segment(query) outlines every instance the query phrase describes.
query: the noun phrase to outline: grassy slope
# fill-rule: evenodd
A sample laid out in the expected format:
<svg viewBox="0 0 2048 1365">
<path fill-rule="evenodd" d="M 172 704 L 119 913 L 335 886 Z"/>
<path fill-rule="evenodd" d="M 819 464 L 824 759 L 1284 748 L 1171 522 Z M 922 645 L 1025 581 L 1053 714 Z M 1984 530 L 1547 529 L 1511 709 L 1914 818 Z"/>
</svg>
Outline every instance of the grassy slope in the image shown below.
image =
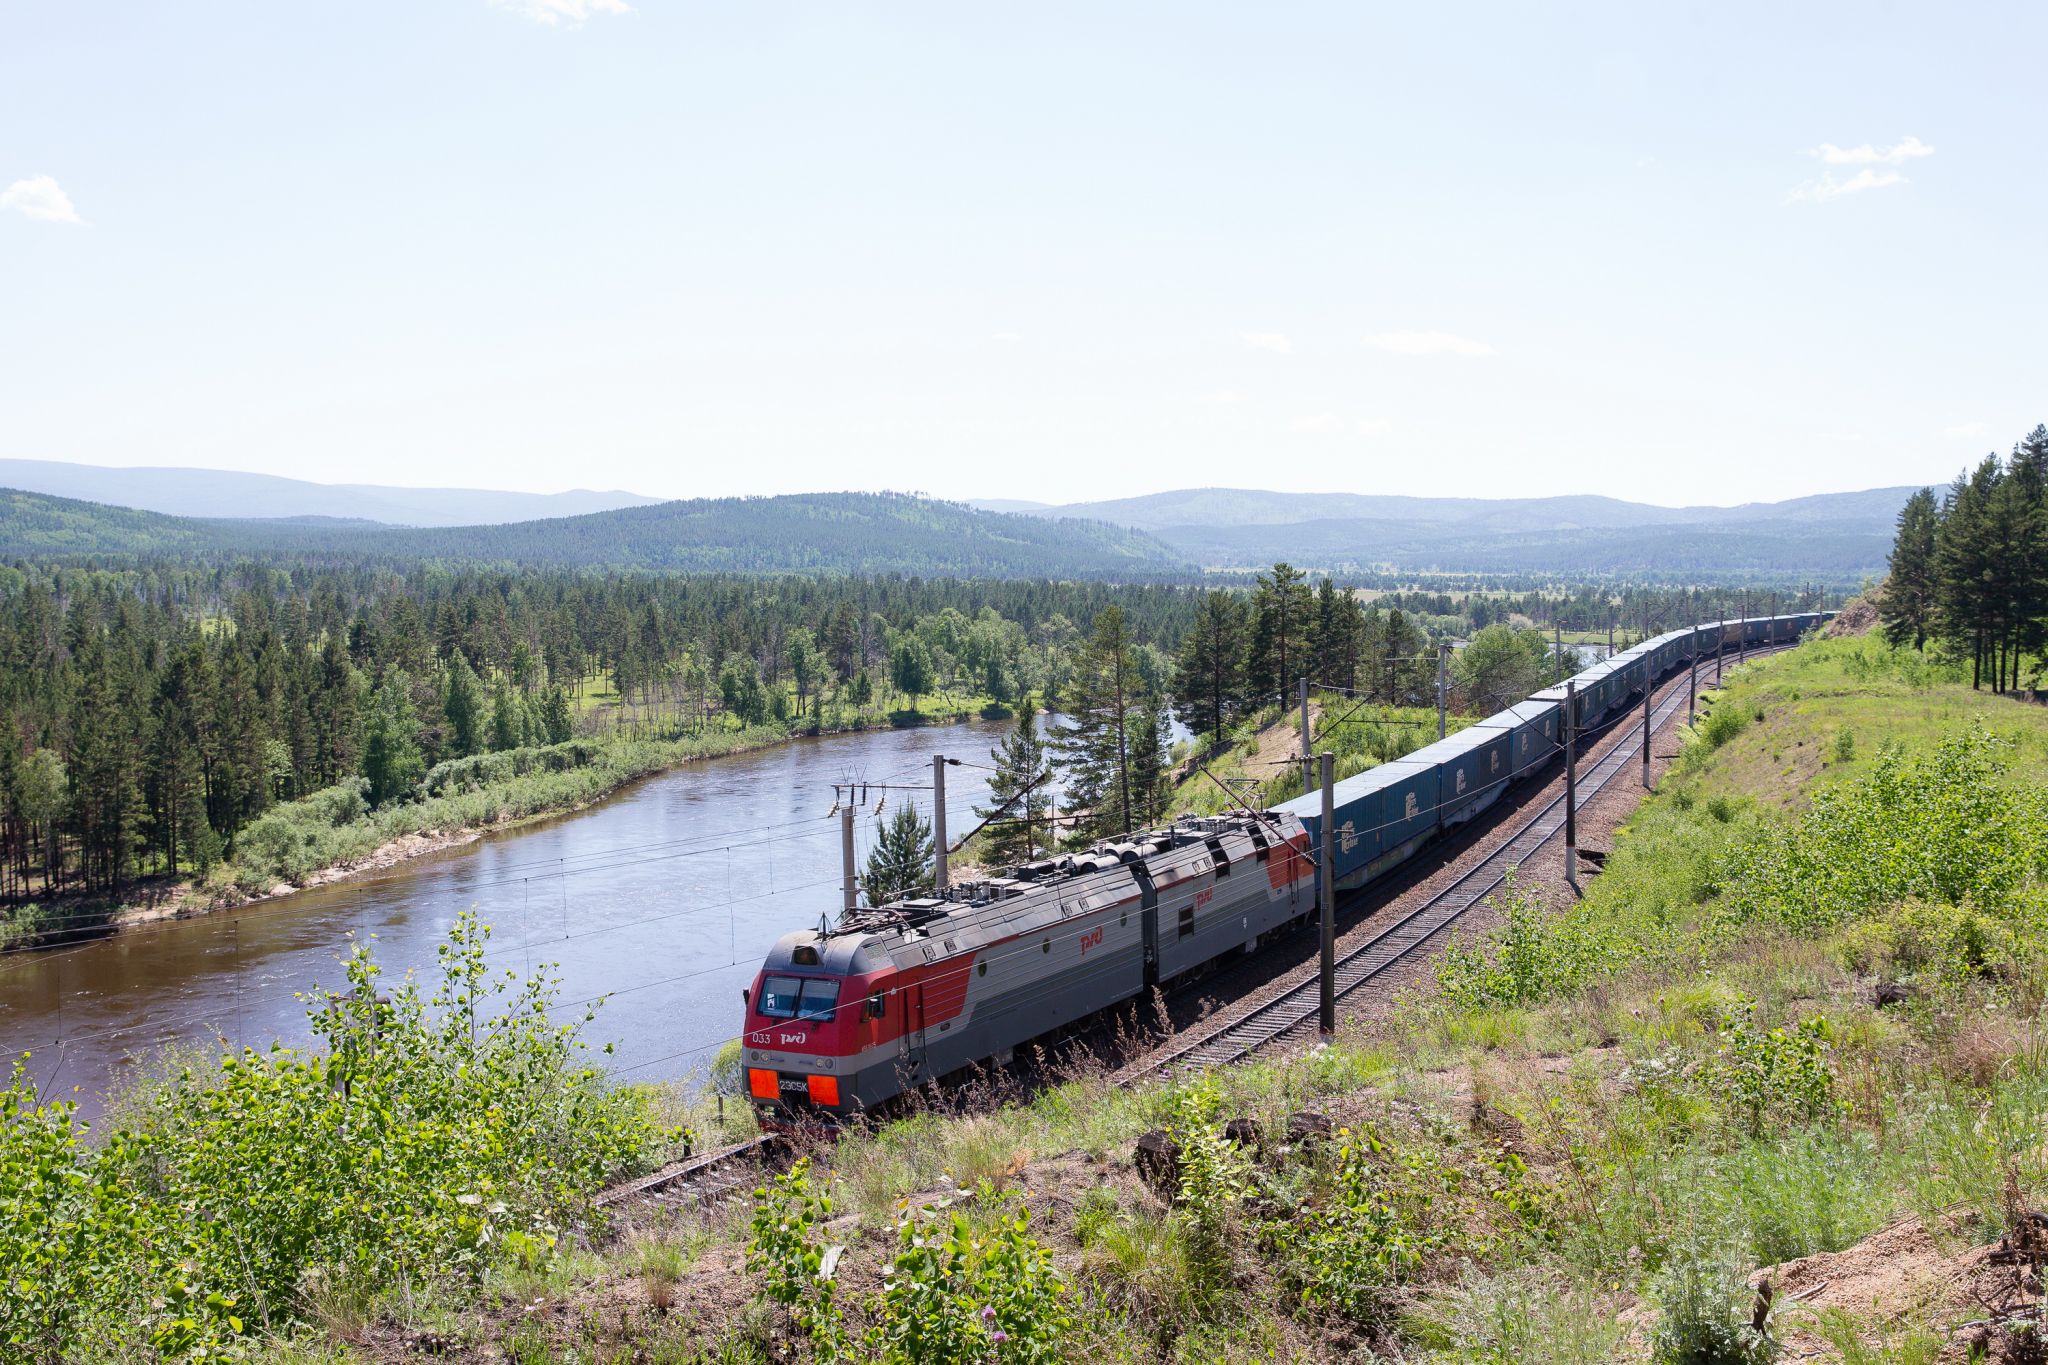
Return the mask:
<svg viewBox="0 0 2048 1365">
<path fill-rule="evenodd" d="M 1041 1236 L 1086 1305 L 1060 1353 L 1068 1361 L 1361 1359 L 1371 1346 L 1412 1359 L 1550 1361 L 1646 1358 L 1663 1322 L 1736 1330 L 1752 1307 L 1743 1278 L 1754 1266 L 1849 1246 L 1897 1218 L 1943 1212 L 1936 1241 L 1952 1252 L 1998 1231 L 2008 1177 L 2030 1192 L 2048 1183 L 2037 1117 L 2048 1104 L 2048 1060 L 2032 1040 L 2045 977 L 2037 952 L 1986 959 L 1987 973 L 1899 934 L 1900 916 L 1882 906 L 1845 928 L 1807 934 L 1758 927 L 1674 958 L 1668 939 L 1722 902 L 1725 884 L 1698 876 L 1703 856 L 1767 836 L 1820 788 L 1863 786 L 1885 741 L 1923 754 L 1957 728 L 1981 721 L 2012 739 L 2017 783 L 2048 772 L 2048 712 L 1981 697 L 1867 642 L 1833 642 L 1741 671 L 1712 708 L 1751 720 L 1694 744 L 1633 822 L 1586 903 L 1608 935 L 1598 969 L 1578 975 L 1544 963 L 1521 988 L 1475 989 L 1470 963 L 1500 961 L 1500 941 L 1385 1024 L 1352 1026 L 1328 1049 L 1234 1068 L 1202 1082 L 1124 1090 L 1093 1074 L 968 1119 L 916 1116 L 832 1149 L 837 1213 L 819 1240 L 845 1243 L 840 1296 L 860 1321 L 905 1210 L 987 1181 L 1023 1190 Z M 471 1358 L 752 1361 L 811 1357 L 742 1266 L 746 1211 L 645 1210 L 621 1236 L 459 1303 L 388 1307 L 387 1343 L 424 1328 Z M 1350 1164 L 1275 1151 L 1176 1209 L 1146 1189 L 1131 1171 L 1131 1140 L 1205 1106 L 1282 1131 L 1287 1113 L 1315 1108 L 1371 1141 Z M 1837 1318 L 1785 1307 L 1772 1330 L 1822 1358 L 1843 1358 L 1834 1341 L 1886 1342 L 1889 1360 L 1921 1360 L 1955 1320 L 1982 1310 L 1903 1292 L 1896 1301 L 1856 1303 Z M 1526 908 L 1516 916 L 1530 942 L 1565 943 L 1557 918 Z M 1905 980 L 1915 997 L 1900 1010 L 1873 1007 L 1872 979 Z M 1324 1271 L 1345 1266 L 1358 1292 L 1334 1307 Z M 1753 999 L 1753 1029 L 1727 1012 Z"/>
</svg>

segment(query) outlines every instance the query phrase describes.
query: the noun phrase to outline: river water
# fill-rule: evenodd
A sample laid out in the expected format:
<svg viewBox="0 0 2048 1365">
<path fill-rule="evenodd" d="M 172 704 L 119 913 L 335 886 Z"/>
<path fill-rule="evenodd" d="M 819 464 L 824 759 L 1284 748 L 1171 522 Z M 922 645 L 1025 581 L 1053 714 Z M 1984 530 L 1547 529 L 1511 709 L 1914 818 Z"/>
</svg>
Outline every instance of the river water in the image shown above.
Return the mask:
<svg viewBox="0 0 2048 1365">
<path fill-rule="evenodd" d="M 1012 723 L 982 721 L 936 729 L 876 731 L 804 740 L 753 754 L 698 762 L 637 782 L 591 808 L 407 862 L 383 873 L 212 916 L 145 926 L 80 946 L 0 959 L 0 1046 L 10 1058 L 26 1051 L 45 1094 L 69 1094 L 89 1118 L 137 1061 L 168 1043 L 300 1044 L 309 1038 L 300 992 L 339 988 L 351 938 L 373 938 L 387 988 L 410 969 L 431 984 L 436 949 L 459 912 L 473 906 L 493 928 L 492 963 L 521 972 L 556 963 L 562 1006 L 608 994 L 585 1039 L 618 1046 L 606 1063 L 627 1079 L 699 1077 L 740 1023 L 740 994 L 766 950 L 780 934 L 838 912 L 841 845 L 831 786 L 851 780 L 929 785 L 934 751 L 984 766 L 948 767 L 946 806 L 954 840 L 974 825 L 969 806 L 985 802 L 988 755 Z M 876 792 L 871 791 L 856 824 L 861 858 L 874 835 Z M 888 810 L 907 801 L 929 811 L 929 792 L 891 791 Z"/>
</svg>

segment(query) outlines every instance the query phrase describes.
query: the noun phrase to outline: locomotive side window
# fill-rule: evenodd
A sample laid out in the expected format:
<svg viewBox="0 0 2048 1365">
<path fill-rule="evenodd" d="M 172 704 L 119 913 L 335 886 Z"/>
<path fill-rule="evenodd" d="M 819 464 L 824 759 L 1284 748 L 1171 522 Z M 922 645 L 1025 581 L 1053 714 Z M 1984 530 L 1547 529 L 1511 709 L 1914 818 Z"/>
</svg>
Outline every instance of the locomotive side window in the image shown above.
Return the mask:
<svg viewBox="0 0 2048 1365">
<path fill-rule="evenodd" d="M 801 983 L 797 977 L 771 976 L 764 981 L 761 994 L 760 1010 L 763 1015 L 779 1018 L 791 1018 L 796 1014 Z"/>
<path fill-rule="evenodd" d="M 827 979 L 805 979 L 802 983 L 800 1000 L 796 1012 L 798 1017 L 806 1020 L 827 1021 L 833 1017 L 839 994 L 839 981 Z"/>
</svg>

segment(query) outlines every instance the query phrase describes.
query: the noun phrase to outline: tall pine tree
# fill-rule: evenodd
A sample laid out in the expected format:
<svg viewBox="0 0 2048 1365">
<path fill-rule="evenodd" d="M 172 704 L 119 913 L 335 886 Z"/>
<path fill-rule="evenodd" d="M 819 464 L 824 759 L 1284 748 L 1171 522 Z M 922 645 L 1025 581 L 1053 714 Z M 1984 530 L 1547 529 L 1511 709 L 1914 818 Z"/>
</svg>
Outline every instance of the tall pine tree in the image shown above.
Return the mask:
<svg viewBox="0 0 2048 1365">
<path fill-rule="evenodd" d="M 1911 496 L 1898 515 L 1896 537 L 1879 610 L 1888 636 L 1895 645 L 1910 641 L 1915 649 L 1923 649 L 1935 624 L 1937 578 L 1936 535 L 1940 517 L 1932 489 L 1922 489 Z"/>
<path fill-rule="evenodd" d="M 990 752 L 996 769 L 989 783 L 989 805 L 975 808 L 976 817 L 992 822 L 983 838 L 989 861 L 1006 866 L 1031 861 L 1052 844 L 1048 820 L 1050 800 L 1045 744 L 1038 732 L 1036 705 L 1026 696 L 1019 706 L 1015 727 L 1000 746 Z"/>
<path fill-rule="evenodd" d="M 1242 598 L 1226 590 L 1213 590 L 1204 596 L 1194 623 L 1183 638 L 1175 663 L 1172 682 L 1173 700 L 1186 726 L 1221 746 L 1226 730 L 1245 711 L 1245 676 L 1249 637 L 1246 609 Z"/>
<path fill-rule="evenodd" d="M 1118 834 L 1133 828 L 1136 810 L 1132 780 L 1131 750 L 1141 694 L 1132 639 L 1122 608 L 1110 605 L 1097 616 L 1091 637 L 1081 650 L 1068 691 L 1069 724 L 1060 732 L 1059 747 L 1065 762 L 1067 803 L 1079 817 L 1074 835 L 1078 842 Z"/>
</svg>

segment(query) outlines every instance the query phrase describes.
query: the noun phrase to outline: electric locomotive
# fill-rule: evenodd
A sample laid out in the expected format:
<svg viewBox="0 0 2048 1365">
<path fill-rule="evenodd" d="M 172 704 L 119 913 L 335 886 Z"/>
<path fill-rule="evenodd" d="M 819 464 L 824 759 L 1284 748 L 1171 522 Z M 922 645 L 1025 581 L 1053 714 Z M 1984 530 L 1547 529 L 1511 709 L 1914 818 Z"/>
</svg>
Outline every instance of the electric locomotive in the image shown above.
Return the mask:
<svg viewBox="0 0 2048 1365">
<path fill-rule="evenodd" d="M 773 947 L 746 998 L 743 1062 L 749 1095 L 772 1119 L 826 1122 L 880 1106 L 904 1092 L 980 1063 L 1007 1064 L 1018 1048 L 1232 953 L 1249 950 L 1307 917 L 1314 904 L 1314 874 L 1302 822 L 1286 814 L 1246 814 L 1186 819 L 1115 842 L 1018 866 L 1007 875 L 950 886 L 939 894 L 852 912 L 833 925 L 787 934 Z"/>
</svg>

